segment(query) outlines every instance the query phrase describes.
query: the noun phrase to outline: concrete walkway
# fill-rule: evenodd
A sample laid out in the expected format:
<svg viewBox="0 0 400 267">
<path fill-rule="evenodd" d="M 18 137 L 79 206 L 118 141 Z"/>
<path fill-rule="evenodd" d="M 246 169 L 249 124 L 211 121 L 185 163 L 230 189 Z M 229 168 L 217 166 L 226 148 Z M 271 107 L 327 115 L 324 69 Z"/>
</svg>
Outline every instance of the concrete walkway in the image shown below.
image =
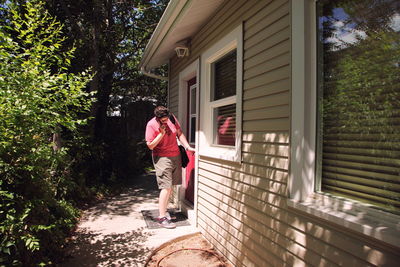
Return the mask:
<svg viewBox="0 0 400 267">
<path fill-rule="evenodd" d="M 135 184 L 126 189 L 126 192 L 110 199 L 104 200 L 93 207 L 85 211 L 79 224 L 75 235 L 68 249 L 70 257 L 61 266 L 65 267 L 94 266 L 143 266 L 153 249 L 170 240 L 180 236 L 197 232 L 197 229 L 193 226 L 183 226 L 172 229 L 147 229 L 146 224 L 140 210 L 158 209 L 158 194 L 159 192 L 155 183 L 154 175 L 144 175 L 135 178 Z"/>
</svg>

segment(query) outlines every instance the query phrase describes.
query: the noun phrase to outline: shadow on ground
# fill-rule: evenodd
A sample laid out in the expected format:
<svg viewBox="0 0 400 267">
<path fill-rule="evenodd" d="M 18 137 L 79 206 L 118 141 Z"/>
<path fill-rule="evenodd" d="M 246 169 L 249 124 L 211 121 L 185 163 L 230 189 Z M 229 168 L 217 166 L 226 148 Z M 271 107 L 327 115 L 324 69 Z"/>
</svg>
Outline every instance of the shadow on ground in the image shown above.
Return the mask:
<svg viewBox="0 0 400 267">
<path fill-rule="evenodd" d="M 69 252 L 71 259 L 62 265 L 63 267 L 92 266 L 139 266 L 145 262 L 150 249 L 141 245 L 149 238 L 149 234 L 144 232 L 140 229 L 133 231 L 120 234 L 115 233 L 101 236 L 99 234 L 87 229 L 80 229 L 79 234 L 71 242 L 69 246 L 70 248 Z"/>
<path fill-rule="evenodd" d="M 131 180 L 126 186 L 126 187 L 120 195 L 114 197 L 110 197 L 103 199 L 90 208 L 84 213 L 84 217 L 82 219 L 87 219 L 94 220 L 101 216 L 107 215 L 114 216 L 125 216 L 129 215 L 132 211 L 132 209 L 136 204 L 140 204 L 144 202 L 152 202 L 156 203 L 158 200 L 159 191 L 157 185 L 154 174 L 150 173 L 148 174 L 140 175 Z"/>
<path fill-rule="evenodd" d="M 152 173 L 135 177 L 118 196 L 111 197 L 100 201 L 84 211 L 77 229 L 67 245 L 66 250 L 67 256 L 59 266 L 65 267 L 92 266 L 141 266 L 145 261 L 150 252 L 150 248 L 144 245 L 152 234 L 145 229 L 145 223 L 142 215 L 139 211 L 145 207 L 152 207 L 157 204 L 159 190 L 158 191 L 154 176 Z"/>
</svg>

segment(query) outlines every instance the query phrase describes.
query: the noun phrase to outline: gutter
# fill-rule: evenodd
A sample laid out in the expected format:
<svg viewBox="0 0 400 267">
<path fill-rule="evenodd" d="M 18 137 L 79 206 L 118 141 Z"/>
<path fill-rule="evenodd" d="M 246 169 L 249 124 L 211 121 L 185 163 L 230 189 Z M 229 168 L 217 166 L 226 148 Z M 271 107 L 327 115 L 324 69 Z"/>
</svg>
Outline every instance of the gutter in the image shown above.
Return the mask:
<svg viewBox="0 0 400 267">
<path fill-rule="evenodd" d="M 177 19 L 188 2 L 190 0 L 171 0 L 168 5 L 162 16 L 145 49 L 141 62 L 139 63 L 140 71 L 145 75 L 154 78 L 162 80 L 168 81 L 168 77 L 157 75 L 152 73 L 146 69 L 147 65 L 149 61 L 164 39 L 169 32 L 172 26 L 175 25 Z"/>
<path fill-rule="evenodd" d="M 169 80 L 169 77 L 158 75 L 152 73 L 146 70 L 144 66 L 143 65 L 140 69 L 140 72 L 145 75 L 149 77 L 162 80 L 167 81 Z"/>
</svg>

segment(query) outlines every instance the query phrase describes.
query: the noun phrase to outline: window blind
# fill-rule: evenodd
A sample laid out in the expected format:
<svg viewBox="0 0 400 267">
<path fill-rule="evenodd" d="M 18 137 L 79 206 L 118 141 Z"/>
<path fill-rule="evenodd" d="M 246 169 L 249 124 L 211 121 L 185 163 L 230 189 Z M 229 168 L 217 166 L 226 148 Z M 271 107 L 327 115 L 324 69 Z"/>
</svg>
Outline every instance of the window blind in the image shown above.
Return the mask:
<svg viewBox="0 0 400 267">
<path fill-rule="evenodd" d="M 236 95 L 236 69 L 237 65 L 236 61 L 237 55 L 236 50 L 233 50 L 218 60 L 213 64 L 213 76 L 214 83 L 212 92 L 214 93 L 211 98 L 213 101 L 217 100 L 231 96 Z"/>
<path fill-rule="evenodd" d="M 400 214 L 400 41 L 400 28 L 396 23 L 400 13 L 398 1 L 317 1 L 318 23 L 318 135 L 318 171 L 320 178 L 320 191 L 360 201 L 395 214 Z"/>
<path fill-rule="evenodd" d="M 233 104 L 224 106 L 216 108 L 216 135 L 217 137 L 216 144 L 223 145 L 235 146 L 236 119 L 236 104 Z"/>
</svg>

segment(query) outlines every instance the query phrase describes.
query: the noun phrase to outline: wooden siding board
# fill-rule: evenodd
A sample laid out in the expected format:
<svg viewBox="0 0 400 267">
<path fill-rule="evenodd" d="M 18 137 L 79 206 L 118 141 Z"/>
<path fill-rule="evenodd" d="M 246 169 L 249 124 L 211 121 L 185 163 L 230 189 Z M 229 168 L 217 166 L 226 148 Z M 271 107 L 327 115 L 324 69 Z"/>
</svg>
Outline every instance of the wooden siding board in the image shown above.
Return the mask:
<svg viewBox="0 0 400 267">
<path fill-rule="evenodd" d="M 261 86 L 249 89 L 248 88 L 244 90 L 243 95 L 243 99 L 244 101 L 269 95 L 281 93 L 287 91 L 289 91 L 290 87 L 290 80 L 286 78 L 284 78 L 284 79 L 271 82 L 271 83 L 266 84 L 262 84 Z"/>
<path fill-rule="evenodd" d="M 263 85 L 278 81 L 285 79 L 289 79 L 290 75 L 290 69 L 289 64 L 287 65 L 277 69 L 275 69 L 267 73 L 262 74 L 248 80 L 244 80 L 243 86 L 244 90 L 248 90 L 252 88 L 259 87 Z"/>
<path fill-rule="evenodd" d="M 211 211 L 206 209 L 202 209 L 204 216 L 204 220 L 208 225 L 212 225 L 212 229 L 219 233 L 236 245 L 237 249 L 240 251 L 239 258 L 235 265 L 240 264 L 241 260 L 240 257 L 246 256 L 250 259 L 253 264 L 256 263 L 256 266 L 274 266 L 281 266 L 284 262 L 276 255 L 266 250 L 261 246 L 253 241 L 250 236 L 246 236 L 242 231 L 238 230 L 242 227 L 234 228 L 228 221 L 233 218 L 226 213 L 222 215 L 223 219 L 221 217 L 213 215 Z"/>
<path fill-rule="evenodd" d="M 225 257 L 233 263 L 235 267 L 253 266 L 255 267 L 254 262 L 247 257 L 247 255 L 239 251 L 229 242 L 225 242 L 226 238 L 214 229 L 213 225 L 208 224 L 205 219 L 199 219 L 198 224 L 205 237 L 216 249 L 218 251 L 222 252 Z M 237 255 L 239 255 L 239 259 L 237 259 Z M 256 254 L 255 257 L 259 257 Z M 254 255 L 251 251 L 250 253 Z M 224 245 L 221 244 L 224 243 Z M 272 265 L 267 265 L 270 266 Z"/>
<path fill-rule="evenodd" d="M 286 195 L 286 186 L 281 182 L 270 179 L 263 177 L 259 177 L 251 175 L 244 173 L 236 172 L 233 176 L 233 172 L 227 171 L 223 172 L 220 168 L 214 165 L 210 164 L 203 164 L 201 169 L 199 171 L 204 177 L 208 173 L 214 174 L 217 178 L 216 182 L 223 184 L 225 183 L 236 188 L 243 188 L 243 190 L 250 190 L 255 193 L 260 193 L 260 200 L 264 199 L 262 194 L 266 195 L 271 193 L 282 196 Z"/>
<path fill-rule="evenodd" d="M 245 39 L 258 35 L 266 35 L 262 32 L 269 28 L 273 28 L 277 30 L 282 29 L 280 24 L 282 20 L 286 20 L 286 25 L 288 25 L 289 19 L 288 15 L 289 13 L 289 4 L 290 3 L 286 2 L 277 9 L 276 9 L 272 12 L 266 16 L 260 21 L 257 23 L 250 26 L 248 26 L 247 22 L 245 25 Z M 273 2 L 278 4 L 277 5 L 281 4 L 281 3 L 277 1 Z"/>
<path fill-rule="evenodd" d="M 304 244 L 297 243 L 295 239 L 288 238 L 286 235 L 290 228 L 285 231 L 279 230 L 283 224 L 277 220 L 268 217 L 266 213 L 261 216 L 256 217 L 245 210 L 240 211 L 224 203 L 230 203 L 228 199 L 220 200 L 213 197 L 215 194 L 213 186 L 201 192 L 201 198 L 203 203 L 209 202 L 206 205 L 199 208 L 204 211 L 209 210 L 210 214 L 214 214 L 228 222 L 231 222 L 235 217 L 244 218 L 245 223 L 239 228 L 240 232 L 246 236 L 247 236 L 247 243 L 250 240 L 259 246 L 266 248 L 275 255 L 282 258 L 287 264 L 291 264 L 294 261 L 307 261 L 310 265 L 321 266 L 320 263 L 325 261 L 324 257 L 319 257 L 314 251 L 310 250 L 306 251 Z M 318 260 L 322 258 L 322 262 Z M 329 249 L 329 246 L 324 247 Z M 302 235 L 301 233 L 295 233 Z"/>
<path fill-rule="evenodd" d="M 368 247 L 365 243 L 356 243 L 354 239 L 338 234 L 335 235 L 336 231 L 329 230 L 328 228 L 319 226 L 317 222 L 310 222 L 308 218 L 297 217 L 292 213 L 284 208 L 276 210 L 269 204 L 273 203 L 273 199 L 264 199 L 268 205 L 261 205 L 264 207 L 271 207 L 260 211 L 266 214 L 278 214 L 282 220 L 291 226 L 296 233 L 296 237 L 301 239 L 308 243 L 312 242 L 315 246 L 316 251 L 318 251 L 318 247 L 326 243 L 333 250 L 344 247 L 349 251 L 356 251 L 360 248 L 360 244 L 364 247 L 365 251 L 369 251 L 368 254 L 377 254 L 382 253 L 378 250 Z M 235 200 L 240 201 L 241 199 L 236 198 L 230 190 L 237 187 L 236 185 L 232 186 L 228 186 L 225 190 L 222 184 L 211 183 L 221 178 L 215 178 L 210 174 L 206 174 L 207 177 L 201 178 L 206 180 L 205 184 L 200 180 L 201 185 L 206 187 L 205 192 L 211 193 L 211 195 L 220 196 L 218 199 L 225 204 Z M 356 266 L 362 266 L 368 263 L 360 259 L 355 259 L 347 255 L 348 256 L 337 262 L 350 262 Z M 252 207 L 258 206 L 254 203 L 242 200 L 241 204 Z M 223 165 L 218 169 L 213 170 L 219 173 L 223 171 Z M 211 164 L 204 166 L 205 169 L 212 169 Z M 244 190 L 239 190 L 236 195 L 243 197 L 241 192 Z M 257 220 L 260 215 L 254 215 L 252 219 Z M 241 177 L 232 176 L 240 182 Z M 250 198 L 256 194 L 252 193 L 246 197 Z M 314 233 L 322 233 L 326 236 L 316 235 Z M 227 177 L 231 176 L 230 172 L 226 172 Z M 261 222 L 265 222 L 267 220 L 261 218 Z M 325 248 L 324 253 L 329 254 Z M 214 190 L 220 190 L 216 192 L 211 192 Z M 213 177 L 209 182 L 209 177 Z M 235 216 L 240 216 L 240 214 L 235 214 Z M 204 174 L 201 169 L 201 175 Z M 324 237 L 324 241 L 320 239 Z M 240 207 L 240 204 L 235 207 Z M 318 230 L 313 232 L 314 229 Z M 304 233 L 301 236 L 300 233 Z M 336 262 L 339 259 L 335 259 Z M 333 254 L 337 255 L 338 253 Z"/>
<path fill-rule="evenodd" d="M 270 35 L 266 38 L 262 37 L 262 36 L 244 41 L 244 60 L 246 60 L 268 49 L 285 41 L 289 39 L 290 33 L 290 27 L 288 26 L 283 29 L 278 31 L 272 35 Z"/>
<path fill-rule="evenodd" d="M 267 181 L 270 183 L 279 183 L 283 186 L 287 184 L 288 174 L 288 170 L 282 170 L 268 166 L 264 165 L 257 165 L 243 162 L 239 168 L 229 168 L 225 166 L 208 161 L 201 160 L 199 163 L 199 169 L 209 169 L 221 175 L 232 178 L 237 177 L 231 174 L 233 173 L 238 173 L 238 179 L 251 185 L 256 185 L 260 178 Z M 280 194 L 286 195 L 285 190 L 279 189 Z M 270 186 L 279 186 L 276 184 L 270 184 Z M 259 189 L 262 191 L 265 190 L 265 187 Z"/>
<path fill-rule="evenodd" d="M 269 1 L 245 1 L 228 1 L 223 4 L 223 10 L 219 13 L 212 17 L 210 21 L 199 32 L 193 39 L 193 44 L 195 44 L 193 51 L 193 55 L 197 56 L 206 49 L 221 37 L 236 27 L 239 23 L 243 21 L 247 21 L 250 17 L 254 15 L 254 11 L 258 11 L 262 10 L 265 6 L 269 4 Z M 231 6 L 231 3 L 235 3 L 235 5 Z"/>
<path fill-rule="evenodd" d="M 244 70 L 244 80 L 248 80 L 252 78 L 275 69 L 279 69 L 280 67 L 287 66 L 290 62 L 290 56 L 289 52 L 282 54 L 275 57 L 265 62 L 250 68 L 246 70 Z"/>
<path fill-rule="evenodd" d="M 197 33 L 193 36 L 192 43 L 192 47 L 191 56 L 179 59 L 175 57 L 172 60 L 173 68 L 171 73 L 176 75 L 180 70 L 200 56 L 201 53 L 215 42 L 222 36 L 228 33 L 242 21 L 246 21 L 254 15 L 254 11 L 258 11 L 262 12 L 264 7 L 268 5 L 270 1 L 240 1 L 228 1 L 222 5 L 224 9 L 211 18 L 211 20 Z"/>
<path fill-rule="evenodd" d="M 203 180 L 213 185 L 221 191 L 219 192 L 227 195 L 232 194 L 233 199 L 235 197 L 240 201 L 246 200 L 247 201 L 253 201 L 256 206 L 252 208 L 258 207 L 263 211 L 269 207 L 265 207 L 266 202 L 272 207 L 286 209 L 287 205 L 285 201 L 282 201 L 282 197 L 279 193 L 281 191 L 273 192 L 274 188 L 270 190 L 266 189 L 262 191 L 258 188 L 253 186 L 247 185 L 234 180 L 230 180 L 220 176 L 217 174 L 203 170 L 201 170 L 201 174 L 200 176 L 204 178 Z M 237 188 L 245 190 L 244 192 L 238 192 Z M 234 185 L 238 187 L 234 189 L 228 187 Z M 209 181 L 211 178 L 216 180 L 214 181 Z M 208 183 L 207 186 L 211 186 Z"/>
<path fill-rule="evenodd" d="M 242 145 L 242 150 L 243 152 L 259 154 L 264 155 L 270 155 L 282 157 L 288 157 L 289 155 L 289 150 L 287 145 L 277 145 L 265 143 L 247 143 L 243 142 Z"/>
<path fill-rule="evenodd" d="M 285 144 L 289 144 L 289 133 L 287 132 L 266 132 L 262 133 L 258 132 L 244 132 L 242 136 L 243 141 L 248 142 L 264 142 L 268 143 Z"/>
<path fill-rule="evenodd" d="M 269 48 L 259 53 L 252 56 L 244 59 L 244 67 L 243 65 L 244 70 L 248 70 L 250 68 L 261 64 L 275 57 L 285 53 L 289 53 L 290 51 L 290 41 L 287 39 L 280 43 Z"/>
<path fill-rule="evenodd" d="M 290 109 L 289 105 L 280 105 L 282 106 L 277 106 L 264 108 L 255 110 L 248 111 L 244 111 L 243 114 L 243 121 L 256 120 L 266 119 L 281 118 L 285 118 L 289 117 L 290 113 Z"/>
<path fill-rule="evenodd" d="M 336 262 L 343 266 L 365 266 L 369 263 L 360 258 L 354 257 L 339 244 L 334 245 L 322 242 L 318 239 L 305 232 L 301 229 L 293 228 L 290 221 L 294 221 L 296 225 L 302 221 L 290 214 L 286 210 L 277 208 L 268 211 L 267 209 L 260 211 L 253 209 L 256 204 L 252 201 L 250 196 L 244 200 L 240 201 L 236 198 L 231 198 L 229 193 L 224 192 L 219 199 L 215 198 L 218 193 L 218 187 L 210 186 L 208 181 L 204 186 L 205 188 L 199 191 L 200 196 L 213 204 L 206 207 L 210 209 L 218 208 L 211 211 L 215 213 L 224 212 L 232 216 L 246 218 L 245 226 L 249 227 L 260 235 L 264 236 L 273 242 L 277 242 L 281 247 L 288 248 L 295 256 L 300 250 L 302 255 L 312 262 L 321 257 L 330 261 L 331 263 Z M 352 242 L 348 239 L 342 239 L 342 243 L 346 249 L 346 242 Z M 320 257 L 314 255 L 319 251 L 323 251 Z M 291 219 L 288 223 L 283 220 L 290 216 Z M 278 220 L 271 215 L 275 215 L 281 216 Z"/>
<path fill-rule="evenodd" d="M 245 30 L 248 31 L 252 28 L 256 27 L 260 24 L 267 20 L 272 16 L 274 16 L 273 12 L 282 12 L 283 8 L 281 7 L 288 4 L 287 1 L 267 1 L 269 2 L 262 12 L 259 12 L 250 17 L 246 22 L 245 27 L 246 25 Z M 288 6 L 287 8 L 286 13 L 289 12 Z"/>
<path fill-rule="evenodd" d="M 210 199 L 210 195 L 205 192 L 204 197 L 205 198 L 201 197 L 201 200 L 208 204 L 206 208 L 206 206 L 200 206 L 198 211 L 204 214 L 205 212 L 209 216 L 214 213 L 214 217 L 220 218 L 228 223 L 234 221 L 235 216 L 239 218 L 243 217 L 245 214 L 237 213 L 234 217 L 229 211 L 229 209 L 225 208 L 220 208 L 213 205 L 212 208 L 208 208 L 211 204 L 210 201 L 215 203 L 219 200 Z M 251 240 L 253 244 L 256 243 L 256 245 L 252 245 L 257 247 L 257 243 L 250 239 L 256 240 L 261 234 L 246 226 L 247 225 L 243 225 L 236 229 L 240 239 L 243 235 L 246 239 L 246 244 Z M 267 246 L 261 246 L 258 243 L 258 247 L 264 248 L 270 258 L 274 258 L 273 255 L 279 259 L 279 255 L 286 252 L 276 243 L 267 238 L 263 237 L 264 239 L 269 241 Z M 262 261 L 256 262 L 252 262 L 256 265 L 265 262 L 261 260 Z M 259 257 L 265 256 L 263 252 Z M 213 223 L 212 228 L 215 228 L 215 225 Z M 283 263 L 283 260 L 279 260 L 280 263 Z M 215 212 L 219 212 L 217 214 L 215 217 Z M 283 266 L 281 265 L 274 265 L 277 266 Z"/>
<path fill-rule="evenodd" d="M 204 237 L 213 245 L 215 249 L 221 253 L 232 263 L 234 263 L 239 262 L 237 258 L 237 255 L 241 255 L 240 251 L 233 246 L 230 242 L 225 242 L 226 239 L 220 235 L 217 234 L 213 228 L 212 225 L 210 225 L 205 222 L 205 218 L 203 216 L 199 216 L 198 222 L 198 226 Z M 235 265 L 233 266 L 238 266 L 240 267 L 245 265 L 240 264 L 239 265 Z M 199 210 L 200 215 L 202 215 L 200 211 Z"/>
<path fill-rule="evenodd" d="M 246 111 L 264 108 L 278 106 L 285 105 L 289 105 L 290 98 L 290 93 L 289 91 L 286 91 L 282 92 L 266 96 L 245 100 L 243 102 L 243 110 Z"/>
<path fill-rule="evenodd" d="M 223 36 L 218 34 L 218 32 L 226 30 L 226 25 L 232 24 L 233 21 L 237 20 L 238 14 L 246 8 L 249 8 L 248 5 L 245 5 L 243 0 L 241 1 L 226 1 L 222 4 L 220 9 L 215 16 L 211 17 L 207 24 L 194 36 L 193 41 L 197 46 L 193 48 L 200 51 L 205 49 L 206 46 L 209 45 L 209 41 L 218 39 L 218 36 Z M 253 1 L 247 1 L 254 3 Z"/>
<path fill-rule="evenodd" d="M 243 124 L 243 130 L 246 131 L 262 132 L 269 131 L 275 131 L 273 130 L 282 131 L 288 131 L 290 128 L 290 122 L 289 118 L 280 118 L 276 119 L 260 120 L 248 121 L 244 121 Z"/>
<path fill-rule="evenodd" d="M 271 247 L 262 240 L 272 240 L 291 255 L 299 255 L 292 258 L 284 259 L 289 267 L 294 261 L 300 265 L 318 265 L 318 257 L 323 259 L 322 265 L 332 266 L 335 262 L 343 266 L 394 265 L 399 258 L 399 253 L 391 252 L 383 245 L 376 245 L 369 239 L 365 240 L 359 235 L 347 233 L 344 229 L 339 229 L 334 225 L 301 215 L 286 207 L 286 185 L 288 178 L 289 129 L 290 77 L 290 59 L 288 55 L 290 48 L 290 24 L 287 7 L 287 1 L 227 1 L 224 6 L 192 40 L 192 49 L 190 57 L 181 59 L 174 57 L 171 61 L 171 71 L 170 92 L 172 99 L 171 105 L 177 109 L 178 75 L 183 68 L 200 56 L 202 52 L 244 20 L 244 63 L 245 79 L 243 85 L 243 162 L 237 165 L 217 163 L 218 161 L 201 157 L 199 161 L 199 225 L 205 235 L 216 236 L 213 241 L 232 262 L 237 261 L 239 250 L 233 250 L 241 244 L 224 237 L 232 232 L 242 238 L 249 235 L 249 231 L 257 232 L 257 237 L 252 237 L 246 248 L 252 255 L 247 253 L 239 266 L 260 266 L 258 261 L 265 260 L 260 251 Z M 274 18 L 269 15 L 271 5 L 286 6 L 284 10 L 278 10 Z M 275 99 L 284 103 L 280 105 L 272 104 Z M 233 227 L 224 232 L 227 223 Z M 277 58 L 286 57 L 287 64 Z M 257 145 L 266 147 L 264 153 Z M 217 214 L 214 222 L 209 216 Z M 240 232 L 233 232 L 236 228 L 241 226 Z M 250 189 L 251 194 L 242 192 Z M 276 65 L 272 64 L 270 60 L 275 60 Z"/>
<path fill-rule="evenodd" d="M 261 154 L 249 153 L 244 151 L 242 154 L 242 158 L 243 162 L 252 163 L 259 165 L 263 165 L 272 167 L 283 170 L 287 170 L 289 165 L 289 163 L 288 158 L 284 157 L 279 157 L 275 155 L 267 155 Z"/>
</svg>

